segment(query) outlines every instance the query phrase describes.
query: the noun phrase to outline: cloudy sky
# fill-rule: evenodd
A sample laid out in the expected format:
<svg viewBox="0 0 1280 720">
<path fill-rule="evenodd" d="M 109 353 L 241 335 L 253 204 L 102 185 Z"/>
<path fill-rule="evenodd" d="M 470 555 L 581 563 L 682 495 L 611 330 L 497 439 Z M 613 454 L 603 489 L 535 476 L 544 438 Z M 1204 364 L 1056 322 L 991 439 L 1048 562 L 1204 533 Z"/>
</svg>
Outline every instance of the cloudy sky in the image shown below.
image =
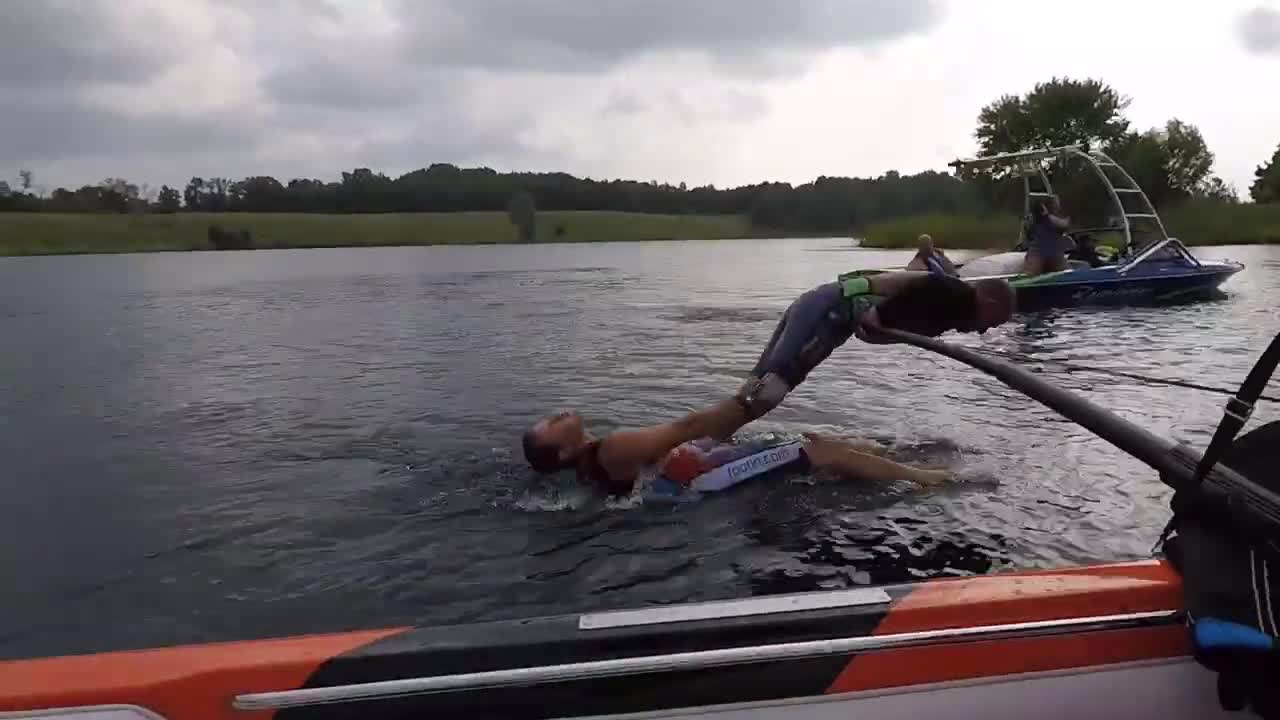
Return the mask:
<svg viewBox="0 0 1280 720">
<path fill-rule="evenodd" d="M 974 152 L 973 127 L 980 107 L 1003 93 L 1020 93 L 1055 75 L 1101 78 L 1133 99 L 1128 116 L 1144 129 L 1176 116 L 1200 127 L 1218 160 L 1214 170 L 1245 193 L 1255 167 L 1280 144 L 1280 0 L 1085 0 L 1029 3 L 1019 0 L 0 0 L 0 178 L 12 182 L 20 168 L 30 168 L 45 189 L 122 175 L 136 182 L 183 184 L 191 175 L 335 178 L 342 169 L 369 167 L 394 175 L 435 162 L 725 186 L 766 180 L 807 181 L 821 174 L 871 176 L 887 171 L 945 170 L 947 161 Z"/>
</svg>

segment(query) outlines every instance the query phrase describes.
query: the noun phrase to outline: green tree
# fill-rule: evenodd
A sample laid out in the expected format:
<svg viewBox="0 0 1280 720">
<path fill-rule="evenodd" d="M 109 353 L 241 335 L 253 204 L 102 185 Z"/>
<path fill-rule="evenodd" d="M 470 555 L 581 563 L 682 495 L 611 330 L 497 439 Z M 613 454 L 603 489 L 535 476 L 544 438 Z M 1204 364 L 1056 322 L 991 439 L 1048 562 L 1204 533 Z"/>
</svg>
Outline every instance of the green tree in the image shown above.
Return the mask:
<svg viewBox="0 0 1280 720">
<path fill-rule="evenodd" d="M 1207 196 L 1211 191 L 1221 194 L 1227 189 L 1220 179 L 1214 185 L 1210 173 L 1215 159 L 1197 127 L 1175 118 L 1168 121 L 1163 128 L 1148 130 L 1142 133 L 1129 133 L 1109 145 L 1107 152 L 1129 172 L 1157 207 L 1172 201 L 1180 201 L 1196 196 Z"/>
<path fill-rule="evenodd" d="M 1207 199 L 1221 202 L 1235 204 L 1239 202 L 1239 198 L 1236 188 L 1231 184 L 1227 183 L 1217 176 L 1213 176 L 1204 183 L 1198 194 Z"/>
<path fill-rule="evenodd" d="M 1268 162 L 1257 167 L 1255 171 L 1255 179 L 1250 188 L 1250 194 L 1253 200 L 1258 203 L 1265 203 L 1280 202 L 1280 147 L 1279 145 Z"/>
<path fill-rule="evenodd" d="M 185 187 L 183 193 L 184 207 L 189 211 L 197 211 L 202 209 L 202 198 L 204 191 L 205 182 L 202 177 L 192 177 Z"/>
<path fill-rule="evenodd" d="M 204 209 L 211 212 L 225 212 L 228 208 L 230 187 L 232 183 L 228 178 L 215 177 L 208 180 L 205 187 Z"/>
<path fill-rule="evenodd" d="M 508 212 L 511 223 L 517 228 L 518 235 L 520 242 L 534 242 L 536 238 L 536 204 L 533 195 L 524 189 L 513 194 L 508 205 Z"/>
<path fill-rule="evenodd" d="M 1208 181 L 1215 158 L 1197 127 L 1176 118 L 1167 121 L 1162 137 L 1166 157 L 1164 168 L 1168 178 L 1168 185 L 1175 192 L 1187 197 L 1200 192 Z"/>
<path fill-rule="evenodd" d="M 1080 81 L 1055 77 L 1048 82 L 1038 83 L 1025 96 L 1005 95 L 981 109 L 976 134 L 983 155 L 1080 143 L 1091 148 L 1121 139 L 1130 124 L 1123 114 L 1130 101 L 1102 81 L 1090 79 Z"/>
<path fill-rule="evenodd" d="M 181 208 L 182 198 L 177 190 L 164 184 L 159 192 L 157 200 L 157 207 L 160 212 L 167 213 L 172 213 L 176 212 Z"/>
<path fill-rule="evenodd" d="M 137 185 L 133 184 L 122 178 L 108 178 L 100 182 L 98 187 L 100 191 L 99 196 L 102 209 L 114 212 L 128 212 L 139 200 L 139 189 Z"/>
<path fill-rule="evenodd" d="M 286 189 L 275 178 L 267 176 L 255 176 L 233 183 L 230 187 L 230 209 L 239 211 L 260 212 L 267 212 L 282 207 Z"/>
</svg>

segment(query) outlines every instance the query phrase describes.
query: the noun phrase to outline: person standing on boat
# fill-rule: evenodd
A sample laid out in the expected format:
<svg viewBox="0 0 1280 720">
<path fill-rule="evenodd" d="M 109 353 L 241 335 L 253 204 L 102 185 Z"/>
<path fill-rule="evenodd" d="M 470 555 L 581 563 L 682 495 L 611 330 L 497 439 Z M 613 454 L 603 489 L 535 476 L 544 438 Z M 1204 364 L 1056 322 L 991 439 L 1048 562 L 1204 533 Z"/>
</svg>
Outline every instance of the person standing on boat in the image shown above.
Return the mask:
<svg viewBox="0 0 1280 720">
<path fill-rule="evenodd" d="M 916 254 L 907 265 L 905 269 L 911 271 L 925 271 L 940 275 L 958 276 L 958 270 L 945 254 L 944 252 L 936 247 L 931 236 L 927 234 L 921 234 L 918 239 L 918 249 Z"/>
<path fill-rule="evenodd" d="M 1034 206 L 1028 233 L 1027 247 L 1024 262 L 1023 273 L 1029 276 L 1068 269 L 1067 254 L 1074 246 L 1074 242 L 1063 231 L 1070 226 L 1070 219 L 1060 215 L 1061 209 L 1059 198 L 1054 195 L 1049 197 L 1047 202 L 1038 203 Z"/>
<path fill-rule="evenodd" d="M 524 456 L 536 472 L 553 472 L 567 468 L 609 492 L 629 493 L 641 468 L 657 463 L 674 448 L 700 438 L 727 439 L 744 426 L 770 412 L 821 363 L 855 334 L 866 343 L 891 343 L 875 331 L 890 328 L 936 337 L 949 330 L 981 333 L 1010 319 L 1016 300 L 1011 286 L 1002 279 L 986 279 L 970 284 L 955 277 L 908 271 L 882 272 L 847 273 L 800 295 L 784 312 L 747 379 L 733 396 L 672 421 L 633 430 L 621 430 L 599 439 L 586 434 L 577 413 L 566 412 L 541 419 L 523 435 Z"/>
</svg>

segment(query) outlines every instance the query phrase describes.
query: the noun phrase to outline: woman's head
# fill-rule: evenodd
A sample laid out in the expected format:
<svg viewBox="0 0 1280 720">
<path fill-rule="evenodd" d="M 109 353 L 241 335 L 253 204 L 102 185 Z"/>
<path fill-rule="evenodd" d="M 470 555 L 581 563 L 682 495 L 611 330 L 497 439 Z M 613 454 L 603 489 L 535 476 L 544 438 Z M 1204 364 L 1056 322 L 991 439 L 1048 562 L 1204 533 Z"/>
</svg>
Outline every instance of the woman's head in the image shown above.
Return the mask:
<svg viewBox="0 0 1280 720">
<path fill-rule="evenodd" d="M 542 418 L 523 435 L 523 449 L 526 460 L 535 471 L 548 473 L 574 466 L 579 450 L 587 443 L 588 439 L 581 416 L 573 411 L 564 411 Z"/>
<path fill-rule="evenodd" d="M 921 234 L 917 241 L 918 253 L 932 253 L 935 248 L 932 237 L 928 234 Z"/>
</svg>

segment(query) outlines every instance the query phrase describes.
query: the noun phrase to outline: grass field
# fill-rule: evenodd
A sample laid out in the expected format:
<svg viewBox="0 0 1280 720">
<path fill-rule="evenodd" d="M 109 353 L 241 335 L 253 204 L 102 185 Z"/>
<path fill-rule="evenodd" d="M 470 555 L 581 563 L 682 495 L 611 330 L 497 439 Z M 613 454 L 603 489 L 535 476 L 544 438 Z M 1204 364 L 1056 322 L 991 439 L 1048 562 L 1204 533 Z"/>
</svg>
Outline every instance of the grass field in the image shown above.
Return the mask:
<svg viewBox="0 0 1280 720">
<path fill-rule="evenodd" d="M 927 215 L 902 218 L 871 225 L 863 233 L 863 246 L 885 248 L 914 248 L 920 233 L 929 233 L 939 247 L 959 249 L 1009 249 L 1017 241 L 1020 219 L 1014 216 Z M 1168 233 L 1189 245 L 1224 245 L 1280 243 L 1280 204 L 1247 204 L 1191 203 L 1160 214 Z M 1099 235 L 1099 241 L 1106 242 L 1106 238 Z"/>
<path fill-rule="evenodd" d="M 217 224 L 228 230 L 249 230 L 257 248 L 271 248 L 512 243 L 517 235 L 505 212 L 332 215 L 286 213 L 77 214 L 27 213 L 0 213 L 0 255 L 14 255 L 209 250 L 208 227 Z M 538 242 L 630 241 L 676 239 L 724 239 L 758 236 L 745 216 L 656 215 L 632 213 L 576 211 L 538 213 Z"/>
<path fill-rule="evenodd" d="M 72 214 L 0 212 L 0 255 L 17 255 L 209 250 L 208 227 L 216 224 L 228 230 L 248 230 L 259 248 L 513 243 L 517 232 L 503 212 L 336 215 L 278 213 Z M 735 215 L 660 215 L 612 212 L 572 211 L 538 213 L 538 242 L 580 242 L 773 237 L 796 235 L 753 228 L 746 217 Z M 930 215 L 906 217 L 871 225 L 860 234 L 866 247 L 912 248 L 921 232 L 931 234 L 940 247 L 958 249 L 1005 249 L 1012 246 L 1018 234 L 1018 218 L 1010 216 Z M 1192 203 L 1162 214 L 1169 233 L 1192 245 L 1280 243 L 1280 205 Z"/>
</svg>

